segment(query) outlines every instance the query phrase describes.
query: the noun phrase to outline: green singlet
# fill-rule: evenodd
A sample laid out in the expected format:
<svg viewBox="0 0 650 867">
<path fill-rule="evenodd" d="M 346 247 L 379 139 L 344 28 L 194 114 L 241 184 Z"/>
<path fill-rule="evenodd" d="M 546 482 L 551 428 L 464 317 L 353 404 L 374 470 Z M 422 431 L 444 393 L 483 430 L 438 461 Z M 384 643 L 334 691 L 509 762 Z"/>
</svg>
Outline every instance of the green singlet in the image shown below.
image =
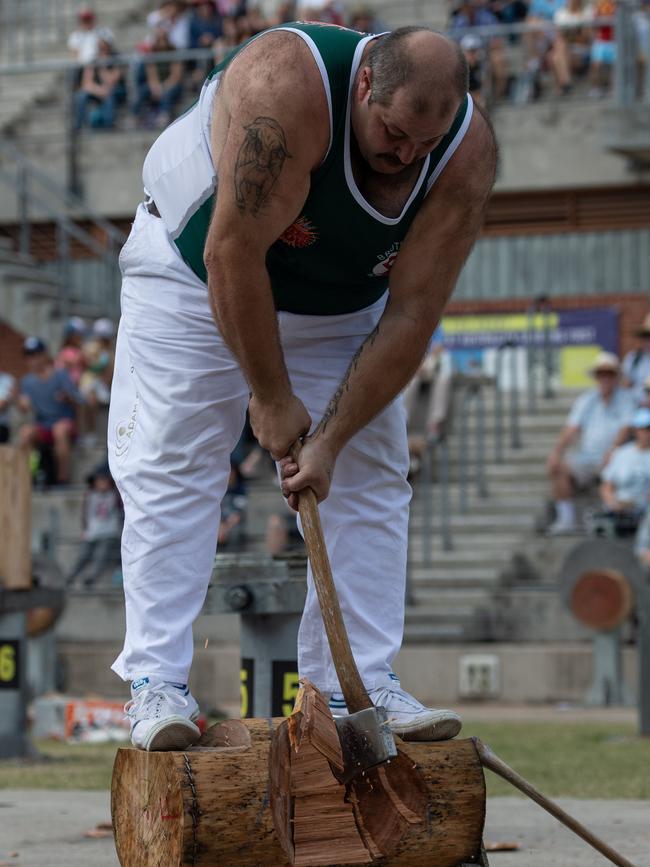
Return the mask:
<svg viewBox="0 0 650 867">
<path fill-rule="evenodd" d="M 465 98 L 448 133 L 425 161 L 400 217 L 389 218 L 376 211 L 361 195 L 354 180 L 350 162 L 350 95 L 363 49 L 373 37 L 332 25 L 295 23 L 276 28 L 298 33 L 307 42 L 319 66 L 331 107 L 331 145 L 323 164 L 312 173 L 310 190 L 299 218 L 283 232 L 267 253 L 267 265 L 277 310 L 303 314 L 331 315 L 355 311 L 371 305 L 383 295 L 388 287 L 389 273 L 409 228 L 430 188 L 460 143 L 468 127 L 472 112 L 471 98 Z M 203 256 L 214 196 L 214 192 L 194 211 L 175 241 L 185 261 L 201 280 L 208 281 Z M 210 80 L 226 68 L 246 42 L 211 73 Z"/>
</svg>

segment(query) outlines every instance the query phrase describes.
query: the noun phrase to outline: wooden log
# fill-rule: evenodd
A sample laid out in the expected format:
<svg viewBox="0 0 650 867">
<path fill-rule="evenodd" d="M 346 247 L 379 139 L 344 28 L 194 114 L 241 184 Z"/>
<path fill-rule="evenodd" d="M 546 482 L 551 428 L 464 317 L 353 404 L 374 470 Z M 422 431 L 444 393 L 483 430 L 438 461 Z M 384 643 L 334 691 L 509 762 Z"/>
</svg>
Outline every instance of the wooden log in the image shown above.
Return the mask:
<svg viewBox="0 0 650 867">
<path fill-rule="evenodd" d="M 17 590 L 28 589 L 32 586 L 31 567 L 31 486 L 27 451 L 12 446 L 0 445 L 0 584 L 6 589 Z"/>
<path fill-rule="evenodd" d="M 287 720 L 251 720 L 221 722 L 207 731 L 196 746 L 184 752 L 148 752 L 120 748 L 115 761 L 111 797 L 116 847 L 121 867 L 290 867 L 291 861 L 280 840 L 293 839 L 293 815 L 281 805 L 290 778 L 286 773 L 290 763 L 278 761 L 278 753 L 292 749 Z M 368 823 L 359 838 L 375 841 L 375 851 L 366 846 L 366 864 L 381 860 L 382 867 L 455 867 L 465 861 L 478 860 L 485 813 L 485 786 L 481 764 L 473 742 L 469 739 L 430 743 L 399 743 L 400 759 L 395 762 L 396 770 L 388 772 L 390 786 L 395 786 L 397 802 L 404 796 L 399 777 L 416 768 L 423 790 L 415 793 L 414 800 L 391 813 L 391 822 L 396 823 L 401 812 L 405 827 L 398 836 L 390 829 L 382 836 L 382 814 L 372 808 L 378 780 L 370 774 L 364 782 L 340 788 L 319 819 L 336 835 L 344 828 L 351 842 L 349 817 Z M 355 841 L 352 861 L 329 860 L 327 864 L 359 864 L 360 851 Z M 391 855 L 379 857 L 380 848 L 398 839 Z M 319 773 L 328 775 L 321 764 Z M 385 795 L 380 796 L 385 811 Z"/>
</svg>

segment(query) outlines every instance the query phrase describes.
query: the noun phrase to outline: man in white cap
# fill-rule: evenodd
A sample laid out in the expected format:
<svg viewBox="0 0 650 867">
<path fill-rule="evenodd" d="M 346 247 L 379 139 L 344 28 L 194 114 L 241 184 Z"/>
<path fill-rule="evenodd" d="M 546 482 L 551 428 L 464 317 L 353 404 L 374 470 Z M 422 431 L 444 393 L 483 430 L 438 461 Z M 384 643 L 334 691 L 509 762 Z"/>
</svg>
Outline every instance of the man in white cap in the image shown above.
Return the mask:
<svg viewBox="0 0 650 867">
<path fill-rule="evenodd" d="M 628 517 L 634 526 L 648 506 L 650 494 L 650 409 L 646 407 L 636 410 L 632 422 L 634 430 L 634 440 L 615 449 L 608 464 L 603 471 L 600 492 L 604 507 L 610 512 L 622 517 Z"/>
<path fill-rule="evenodd" d="M 596 357 L 590 369 L 591 376 L 595 379 L 596 387 L 585 392 L 576 399 L 566 423 L 547 461 L 547 468 L 556 510 L 556 519 L 549 529 L 550 534 L 572 533 L 576 530 L 575 496 L 578 490 L 587 488 L 596 483 L 614 448 L 628 439 L 636 402 L 630 391 L 620 387 L 620 363 L 617 356 L 608 352 L 601 352 Z"/>
<path fill-rule="evenodd" d="M 650 313 L 644 318 L 641 328 L 635 333 L 642 343 L 638 348 L 627 353 L 622 362 L 623 384 L 633 390 L 638 403 L 642 403 L 645 397 L 644 388 L 645 383 L 650 377 Z"/>
</svg>

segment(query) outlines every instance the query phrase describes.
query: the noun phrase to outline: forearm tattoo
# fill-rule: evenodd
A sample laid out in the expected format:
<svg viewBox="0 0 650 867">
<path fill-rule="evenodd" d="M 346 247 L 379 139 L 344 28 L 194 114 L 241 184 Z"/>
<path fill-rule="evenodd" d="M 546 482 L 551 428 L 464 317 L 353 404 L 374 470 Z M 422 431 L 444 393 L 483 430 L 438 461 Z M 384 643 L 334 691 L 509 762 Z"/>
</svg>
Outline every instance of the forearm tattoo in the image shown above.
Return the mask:
<svg viewBox="0 0 650 867">
<path fill-rule="evenodd" d="M 238 152 L 234 174 L 234 181 L 237 206 L 242 214 L 249 213 L 255 216 L 259 213 L 282 169 L 285 159 L 292 157 L 288 152 L 284 130 L 278 122 L 270 117 L 258 116 L 249 124 L 245 126 L 246 136 Z"/>
<path fill-rule="evenodd" d="M 338 415 L 339 404 L 342 397 L 345 392 L 349 391 L 349 383 L 351 375 L 356 371 L 361 357 L 365 350 L 373 345 L 379 332 L 379 322 L 367 337 L 355 353 L 345 374 L 330 401 L 313 435 L 324 433 L 331 419 Z"/>
</svg>

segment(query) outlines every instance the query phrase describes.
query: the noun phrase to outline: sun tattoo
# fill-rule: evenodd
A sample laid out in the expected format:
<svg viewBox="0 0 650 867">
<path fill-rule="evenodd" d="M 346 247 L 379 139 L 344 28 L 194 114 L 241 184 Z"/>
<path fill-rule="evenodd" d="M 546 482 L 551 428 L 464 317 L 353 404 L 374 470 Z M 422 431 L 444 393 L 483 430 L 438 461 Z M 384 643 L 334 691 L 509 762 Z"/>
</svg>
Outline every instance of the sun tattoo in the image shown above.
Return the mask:
<svg viewBox="0 0 650 867">
<path fill-rule="evenodd" d="M 292 157 L 288 152 L 284 130 L 278 122 L 270 117 L 258 116 L 249 124 L 245 126 L 246 136 L 238 152 L 234 174 L 234 181 L 237 206 L 242 214 L 249 212 L 254 216 L 259 213 L 282 169 L 285 159 Z"/>
</svg>

